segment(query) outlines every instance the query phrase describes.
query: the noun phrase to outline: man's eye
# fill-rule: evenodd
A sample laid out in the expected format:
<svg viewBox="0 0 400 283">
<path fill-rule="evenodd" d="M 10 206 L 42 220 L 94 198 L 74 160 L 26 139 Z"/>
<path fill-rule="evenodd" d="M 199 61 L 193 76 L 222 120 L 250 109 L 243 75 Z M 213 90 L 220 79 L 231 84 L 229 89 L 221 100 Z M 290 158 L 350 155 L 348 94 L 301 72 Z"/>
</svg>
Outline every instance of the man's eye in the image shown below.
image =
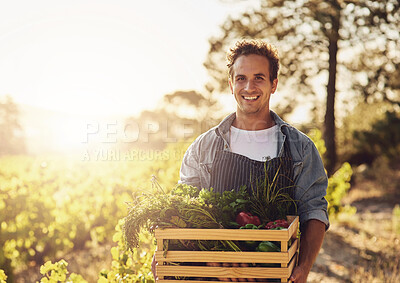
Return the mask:
<svg viewBox="0 0 400 283">
<path fill-rule="evenodd" d="M 259 80 L 264 80 L 264 77 L 261 76 L 257 76 L 256 79 Z"/>
<path fill-rule="evenodd" d="M 244 77 L 239 77 L 235 80 L 240 81 L 244 80 Z"/>
</svg>

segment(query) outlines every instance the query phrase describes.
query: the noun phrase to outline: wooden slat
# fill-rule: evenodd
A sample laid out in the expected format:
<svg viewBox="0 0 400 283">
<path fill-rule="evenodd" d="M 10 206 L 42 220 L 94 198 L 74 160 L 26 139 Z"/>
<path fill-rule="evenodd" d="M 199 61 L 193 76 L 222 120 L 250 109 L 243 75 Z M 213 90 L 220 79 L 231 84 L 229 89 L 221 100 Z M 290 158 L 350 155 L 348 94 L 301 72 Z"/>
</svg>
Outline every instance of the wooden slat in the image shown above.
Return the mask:
<svg viewBox="0 0 400 283">
<path fill-rule="evenodd" d="M 228 252 L 194 251 L 167 251 L 165 258 L 163 251 L 156 251 L 156 260 L 159 262 L 226 262 L 253 263 L 288 263 L 297 251 L 298 247 L 298 239 L 295 239 L 287 252 Z"/>
<path fill-rule="evenodd" d="M 255 267 L 219 267 L 197 266 L 172 266 L 165 265 L 157 267 L 157 276 L 177 276 L 200 277 L 205 277 L 228 278 L 288 278 L 290 275 L 290 266 L 286 268 L 276 267 L 277 268 Z"/>
<path fill-rule="evenodd" d="M 164 248 L 163 244 L 163 240 L 158 240 L 157 243 L 157 250 L 158 250 L 162 251 Z"/>
<path fill-rule="evenodd" d="M 173 239 L 196 240 L 227 240 L 250 241 L 263 241 L 267 239 L 271 241 L 288 241 L 290 237 L 288 230 L 262 230 L 228 229 L 174 229 L 155 229 L 155 235 L 156 239 Z"/>
<path fill-rule="evenodd" d="M 283 275 L 279 275 L 276 277 L 276 275 L 275 274 L 269 277 L 269 278 L 281 278 L 283 281 L 280 282 L 292 282 L 288 279 L 292 273 L 293 269 L 294 269 L 298 254 L 296 253 L 292 259 L 291 260 L 288 267 L 286 268 L 287 272 L 283 277 L 279 277 Z M 189 280 L 185 280 L 165 279 L 160 279 L 155 282 L 160 283 L 205 283 L 214 282 L 216 281 L 202 280 L 203 281 L 195 280 L 197 281 Z M 283 268 L 253 268 L 254 272 L 252 274 L 246 274 L 248 276 L 242 277 L 240 277 L 236 276 L 236 278 L 260 278 L 261 277 L 256 277 L 253 274 L 255 272 L 259 273 L 258 272 L 263 269 L 277 269 L 281 270 Z M 235 278 L 231 274 L 227 274 L 229 275 L 224 274 L 223 276 L 231 276 L 228 278 Z M 269 282 L 267 281 L 260 281 L 260 279 L 258 279 L 257 282 Z M 194 276 L 197 277 L 207 277 L 204 275 L 200 276 Z M 218 278 L 227 278 L 221 276 Z M 167 274 L 163 274 L 163 276 L 167 276 Z M 247 272 L 244 270 L 242 270 L 242 272 Z M 284 280 L 282 278 L 288 278 Z M 168 274 L 172 277 L 173 275 Z M 222 268 L 225 269 L 227 268 Z M 240 268 L 243 269 L 245 268 Z M 210 277 L 212 276 L 207 276 Z M 266 278 L 268 277 L 263 277 Z"/>
<path fill-rule="evenodd" d="M 286 241 L 281 241 L 281 251 L 283 252 L 287 252 L 288 246 L 288 242 Z"/>
<path fill-rule="evenodd" d="M 285 278 L 289 278 L 292 273 L 293 270 L 297 262 L 298 253 L 296 253 L 291 260 L 288 267 L 288 276 Z"/>
<path fill-rule="evenodd" d="M 221 262 L 244 263 L 288 263 L 290 259 L 290 251 L 286 252 L 220 252 L 198 251 L 168 251 L 165 258 L 162 251 L 156 251 L 156 261 L 161 262 L 163 261 L 168 262 Z M 292 257 L 295 251 L 295 249 L 292 253 Z"/>
<path fill-rule="evenodd" d="M 265 240 L 274 241 L 287 241 L 297 232 L 298 220 L 298 216 L 294 217 L 293 219 L 288 217 L 289 221 L 292 220 L 288 229 L 282 230 L 256 230 L 234 229 L 192 229 L 188 228 L 178 229 L 173 228 L 163 229 L 160 228 L 155 230 L 155 237 L 157 240 L 162 239 L 171 239 L 194 240 L 226 240 L 261 241 Z"/>
<path fill-rule="evenodd" d="M 228 274 L 224 273 L 223 275 L 218 275 L 219 277 L 226 276 L 230 276 L 230 278 L 236 278 L 232 276 L 236 276 L 238 278 L 261 278 L 259 277 L 253 277 L 255 272 L 259 275 L 264 275 L 258 272 L 260 271 L 271 270 L 276 270 L 272 276 L 271 272 L 266 276 L 271 276 L 269 278 L 289 278 L 293 270 L 296 263 L 298 254 L 296 253 L 291 260 L 287 268 L 264 268 L 260 267 L 250 268 L 254 273 L 246 273 L 248 268 L 238 268 L 241 269 L 240 274 L 245 273 L 246 277 L 238 277 L 237 274 L 231 275 L 233 274 Z M 158 280 L 157 282 L 164 283 L 162 282 L 168 283 L 166 282 L 173 283 L 190 283 L 194 282 L 199 283 L 207 283 L 212 281 L 202 281 L 180 280 Z M 173 275 L 169 272 L 174 272 L 174 270 L 169 270 L 164 274 L 159 272 L 159 268 L 162 266 L 157 266 L 157 272 L 159 275 L 165 276 L 169 275 L 170 276 L 178 275 L 177 273 L 173 273 Z M 234 269 L 239 269 L 237 268 L 229 268 L 224 267 L 219 269 L 226 270 L 227 268 L 229 273 Z M 212 267 L 207 267 L 206 272 L 215 272 L 209 269 L 216 269 Z M 195 275 L 198 277 L 207 277 L 204 273 L 200 271 L 202 275 Z M 184 267 L 185 268 L 193 269 L 193 267 L 189 266 Z M 205 267 L 197 267 L 197 269 L 204 269 Z M 209 277 L 217 277 L 212 273 L 207 274 L 213 274 L 213 276 L 208 276 Z M 282 271 L 285 273 L 282 277 Z M 195 276 L 194 274 L 189 276 Z M 167 265 L 163 267 L 168 267 Z M 188 276 L 190 275 L 185 275 Z M 261 281 L 256 281 L 259 282 Z"/>
<path fill-rule="evenodd" d="M 291 259 L 297 251 L 298 249 L 298 241 L 299 243 L 298 239 L 295 239 L 292 244 L 288 251 L 288 258 Z"/>
</svg>

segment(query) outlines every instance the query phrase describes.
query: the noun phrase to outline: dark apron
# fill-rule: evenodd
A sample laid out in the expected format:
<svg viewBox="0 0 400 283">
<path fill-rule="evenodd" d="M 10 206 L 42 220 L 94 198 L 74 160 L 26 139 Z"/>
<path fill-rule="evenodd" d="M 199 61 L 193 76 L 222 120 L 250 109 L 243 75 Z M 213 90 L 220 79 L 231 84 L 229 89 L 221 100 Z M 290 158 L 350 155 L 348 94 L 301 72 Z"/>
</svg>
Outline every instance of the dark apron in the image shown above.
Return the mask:
<svg viewBox="0 0 400 283">
<path fill-rule="evenodd" d="M 254 160 L 242 155 L 223 150 L 224 145 L 221 137 L 220 150 L 217 151 L 211 170 L 211 178 L 210 187 L 214 188 L 215 191 L 221 193 L 227 190 L 238 190 L 241 186 L 245 185 L 247 189 L 251 188 L 255 188 L 256 182 L 266 179 L 266 172 L 271 183 L 276 177 L 277 188 L 283 188 L 281 192 L 286 193 L 294 200 L 293 162 L 289 146 L 289 141 L 285 140 L 282 156 L 274 158 L 265 162 Z M 289 212 L 293 213 L 294 209 L 293 205 Z"/>
</svg>

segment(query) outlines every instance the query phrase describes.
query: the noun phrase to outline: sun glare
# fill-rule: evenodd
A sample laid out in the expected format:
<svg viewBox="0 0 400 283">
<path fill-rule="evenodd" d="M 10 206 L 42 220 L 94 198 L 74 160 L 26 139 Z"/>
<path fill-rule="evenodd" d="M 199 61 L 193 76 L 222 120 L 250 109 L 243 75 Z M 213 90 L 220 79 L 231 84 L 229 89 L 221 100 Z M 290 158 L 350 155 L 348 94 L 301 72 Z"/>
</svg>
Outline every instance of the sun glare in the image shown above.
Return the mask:
<svg viewBox="0 0 400 283">
<path fill-rule="evenodd" d="M 202 91 L 207 79 L 207 73 L 202 64 L 206 57 L 208 49 L 208 38 L 218 30 L 218 26 L 228 13 L 241 10 L 240 5 L 226 5 L 217 2 L 179 1 L 126 1 L 101 3 L 89 0 L 73 3 L 46 1 L 34 2 L 26 0 L 22 6 L 11 1 L 0 8 L 0 79 L 0 95 L 10 95 L 16 103 L 34 108 L 44 112 L 51 111 L 71 115 L 73 118 L 62 118 L 51 121 L 53 117 L 29 119 L 21 122 L 29 136 L 36 137 L 38 144 L 29 147 L 43 150 L 55 147 L 59 150 L 80 146 L 79 138 L 85 130 L 85 122 L 78 117 L 85 116 L 106 117 L 111 115 L 128 116 L 135 116 L 145 109 L 152 110 L 164 95 L 179 90 L 191 90 Z M 48 128 L 43 128 L 51 123 Z M 208 20 L 204 22 L 206 15 Z"/>
<path fill-rule="evenodd" d="M 51 128 L 52 130 L 52 143 L 55 151 L 65 151 L 77 149 L 80 149 L 85 146 L 85 137 L 86 133 L 85 126 L 87 122 L 83 119 L 71 118 L 61 118 L 52 122 Z"/>
</svg>

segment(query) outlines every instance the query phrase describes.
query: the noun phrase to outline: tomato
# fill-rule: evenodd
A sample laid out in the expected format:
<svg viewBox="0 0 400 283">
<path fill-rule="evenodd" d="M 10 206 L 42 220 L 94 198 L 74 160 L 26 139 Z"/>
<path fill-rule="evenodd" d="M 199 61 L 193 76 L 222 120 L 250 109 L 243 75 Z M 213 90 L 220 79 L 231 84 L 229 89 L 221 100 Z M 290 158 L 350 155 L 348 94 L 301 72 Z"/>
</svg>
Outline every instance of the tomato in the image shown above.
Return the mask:
<svg viewBox="0 0 400 283">
<path fill-rule="evenodd" d="M 260 218 L 259 220 L 258 216 L 252 215 L 251 213 L 242 211 L 244 212 L 240 212 L 236 217 L 236 221 L 239 225 L 241 227 L 246 225 L 247 224 L 253 224 L 257 226 L 261 225 Z"/>
<path fill-rule="evenodd" d="M 288 222 L 287 221 L 283 219 L 278 219 L 280 220 L 271 221 L 266 224 L 265 228 L 268 229 L 279 229 L 288 228 L 289 226 Z"/>
</svg>

